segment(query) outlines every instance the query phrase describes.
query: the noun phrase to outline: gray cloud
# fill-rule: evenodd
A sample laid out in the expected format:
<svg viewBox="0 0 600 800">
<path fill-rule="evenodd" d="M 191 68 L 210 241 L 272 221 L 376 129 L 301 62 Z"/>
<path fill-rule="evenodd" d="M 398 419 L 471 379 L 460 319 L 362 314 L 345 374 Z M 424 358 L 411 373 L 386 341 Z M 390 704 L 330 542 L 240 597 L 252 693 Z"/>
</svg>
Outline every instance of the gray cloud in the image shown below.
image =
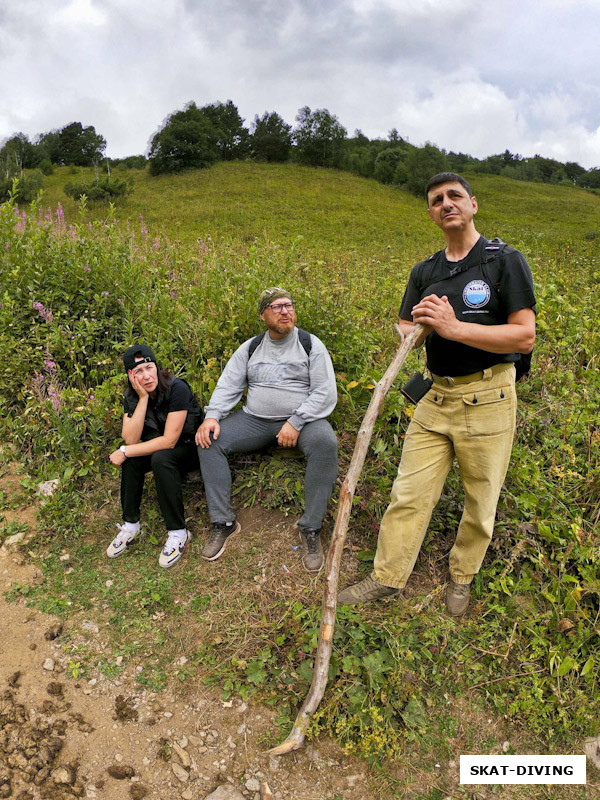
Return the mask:
<svg viewBox="0 0 600 800">
<path fill-rule="evenodd" d="M 434 141 L 440 146 L 481 156 L 507 149 L 527 155 L 537 152 L 590 166 L 600 163 L 600 101 L 595 85 L 599 59 L 596 35 L 600 21 L 600 8 L 594 0 L 547 0 L 527 4 L 513 0 L 493 4 L 462 0 L 224 0 L 217 5 L 207 0 L 57 0 L 50 6 L 41 0 L 32 0 L 0 9 L 0 63 L 3 75 L 14 77 L 3 86 L 4 102 L 0 111 L 0 138 L 22 129 L 31 136 L 76 120 L 92 125 L 107 138 L 110 156 L 143 152 L 151 135 L 167 115 L 192 99 L 199 104 L 232 98 L 248 122 L 265 110 L 276 110 L 292 123 L 300 106 L 328 107 L 351 132 L 358 127 L 371 136 L 385 136 L 393 126 L 415 143 Z"/>
</svg>

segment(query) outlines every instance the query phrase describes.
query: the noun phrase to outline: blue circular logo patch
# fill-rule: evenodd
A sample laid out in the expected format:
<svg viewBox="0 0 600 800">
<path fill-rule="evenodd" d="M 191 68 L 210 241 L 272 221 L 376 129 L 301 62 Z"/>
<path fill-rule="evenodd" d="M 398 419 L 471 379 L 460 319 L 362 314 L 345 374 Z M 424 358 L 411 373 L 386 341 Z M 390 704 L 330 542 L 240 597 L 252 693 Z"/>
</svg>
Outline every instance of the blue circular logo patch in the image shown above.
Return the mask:
<svg viewBox="0 0 600 800">
<path fill-rule="evenodd" d="M 466 305 L 471 308 L 480 308 L 484 306 L 489 302 L 491 294 L 489 286 L 483 280 L 476 280 L 471 282 L 463 289 L 463 300 Z"/>
</svg>

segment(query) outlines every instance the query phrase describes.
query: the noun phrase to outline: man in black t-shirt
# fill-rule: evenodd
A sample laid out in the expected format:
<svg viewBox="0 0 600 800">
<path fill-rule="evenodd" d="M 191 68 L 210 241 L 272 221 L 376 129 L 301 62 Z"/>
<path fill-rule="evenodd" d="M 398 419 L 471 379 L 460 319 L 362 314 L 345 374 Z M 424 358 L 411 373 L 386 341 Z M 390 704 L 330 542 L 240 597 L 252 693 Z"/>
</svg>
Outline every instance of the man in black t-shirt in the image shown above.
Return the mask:
<svg viewBox="0 0 600 800">
<path fill-rule="evenodd" d="M 468 183 L 456 173 L 439 173 L 427 184 L 428 215 L 444 234 L 447 247 L 413 267 L 400 311 L 400 328 L 407 335 L 418 322 L 426 327 L 418 345 L 425 341 L 428 367 L 434 384 L 418 404 L 406 434 L 399 471 L 392 490 L 390 504 L 382 520 L 372 576 L 340 593 L 338 603 L 355 604 L 399 594 L 412 572 L 434 508 L 453 460 L 457 460 L 465 492 L 464 510 L 450 558 L 450 579 L 445 597 L 449 614 L 460 617 L 468 608 L 472 580 L 480 568 L 492 535 L 498 498 L 507 471 L 514 433 L 516 406 L 514 361 L 532 350 L 535 338 L 535 299 L 530 269 L 522 254 L 496 240 L 490 242 L 476 231 L 473 220 L 479 206 Z"/>
</svg>

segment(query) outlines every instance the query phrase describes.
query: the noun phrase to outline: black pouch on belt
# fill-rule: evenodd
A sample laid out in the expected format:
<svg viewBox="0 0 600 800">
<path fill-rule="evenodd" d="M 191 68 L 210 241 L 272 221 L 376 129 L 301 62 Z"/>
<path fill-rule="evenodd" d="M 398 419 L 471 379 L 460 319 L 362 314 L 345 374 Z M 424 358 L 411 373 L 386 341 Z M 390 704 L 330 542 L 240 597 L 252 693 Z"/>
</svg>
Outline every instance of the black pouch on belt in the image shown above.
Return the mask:
<svg viewBox="0 0 600 800">
<path fill-rule="evenodd" d="M 421 372 L 416 372 L 401 389 L 401 392 L 411 403 L 416 404 L 421 400 L 430 389 L 433 383 L 433 381 L 429 378 L 425 378 Z"/>
</svg>

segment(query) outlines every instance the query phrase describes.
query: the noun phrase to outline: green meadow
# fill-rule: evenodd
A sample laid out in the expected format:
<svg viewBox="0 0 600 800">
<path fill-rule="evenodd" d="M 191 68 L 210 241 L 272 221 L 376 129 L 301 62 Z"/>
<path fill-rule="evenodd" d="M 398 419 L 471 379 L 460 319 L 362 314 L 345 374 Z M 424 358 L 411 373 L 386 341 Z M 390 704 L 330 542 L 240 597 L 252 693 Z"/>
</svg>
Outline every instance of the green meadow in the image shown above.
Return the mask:
<svg viewBox="0 0 600 800">
<path fill-rule="evenodd" d="M 403 191 L 341 172 L 288 165 L 221 163 L 207 170 L 156 179 L 132 169 L 133 194 L 114 206 L 76 204 L 62 193 L 72 173 L 65 167 L 46 177 L 44 195 L 31 209 L 4 203 L 0 212 L 0 391 L 3 470 L 17 458 L 28 476 L 21 481 L 25 498 L 37 481 L 60 477 L 60 488 L 41 512 L 40 524 L 49 535 L 31 540 L 25 550 L 44 567 L 45 584 L 12 591 L 36 607 L 70 617 L 94 605 L 113 633 L 113 649 L 129 663 L 143 663 L 139 683 L 159 690 L 176 677 L 218 685 L 224 696 L 256 697 L 275 706 L 280 714 L 271 742 L 283 739 L 308 688 L 318 625 L 321 585 L 300 577 L 292 591 L 261 591 L 253 572 L 264 544 L 258 538 L 217 568 L 200 561 L 198 545 L 174 573 L 158 574 L 156 547 L 109 564 L 103 553 L 118 519 L 118 484 L 106 456 L 119 440 L 122 380 L 120 354 L 138 336 L 155 348 L 162 363 L 185 376 L 205 401 L 234 347 L 261 329 L 254 304 L 263 286 L 282 283 L 297 299 L 299 324 L 320 336 L 332 352 L 340 399 L 332 418 L 340 439 L 342 478 L 374 384 L 384 372 L 397 344 L 393 328 L 410 266 L 442 246 L 442 238 L 427 216 L 424 202 Z M 472 184 L 480 204 L 477 228 L 522 250 L 532 267 L 538 298 L 538 333 L 531 376 L 519 388 L 518 430 L 510 469 L 499 507 L 495 536 L 476 584 L 473 609 L 463 621 L 444 616 L 440 590 L 462 503 L 459 479 L 452 473 L 439 503 L 406 601 L 340 613 L 327 693 L 312 725 L 311 736 L 325 732 L 375 765 L 403 797 L 398 769 L 417 752 L 426 769 L 457 756 L 452 741 L 473 752 L 499 752 L 504 736 L 530 752 L 579 752 L 583 737 L 596 734 L 600 703 L 600 429 L 598 425 L 600 326 L 597 299 L 600 276 L 600 197 L 572 187 L 527 183 L 486 175 L 472 175 Z M 396 387 L 389 395 L 374 434 L 357 495 L 340 585 L 366 574 L 398 461 L 403 433 L 412 412 Z M 274 453 L 236 462 L 237 504 L 295 517 L 303 501 L 298 463 Z M 206 508 L 199 483 L 185 489 L 196 543 L 206 534 Z M 142 510 L 158 544 L 163 532 L 151 491 Z M 102 669 L 101 657 L 89 648 L 78 655 L 83 669 Z M 415 352 L 402 372 L 407 377 L 424 358 Z M 60 554 L 68 549 L 74 570 L 66 575 Z M 497 721 L 493 734 L 481 727 L 483 717 Z M 11 532 L 0 516 L 0 540 Z M 185 670 L 174 668 L 182 654 L 189 660 Z M 119 592 L 101 589 L 110 576 Z"/>
</svg>

